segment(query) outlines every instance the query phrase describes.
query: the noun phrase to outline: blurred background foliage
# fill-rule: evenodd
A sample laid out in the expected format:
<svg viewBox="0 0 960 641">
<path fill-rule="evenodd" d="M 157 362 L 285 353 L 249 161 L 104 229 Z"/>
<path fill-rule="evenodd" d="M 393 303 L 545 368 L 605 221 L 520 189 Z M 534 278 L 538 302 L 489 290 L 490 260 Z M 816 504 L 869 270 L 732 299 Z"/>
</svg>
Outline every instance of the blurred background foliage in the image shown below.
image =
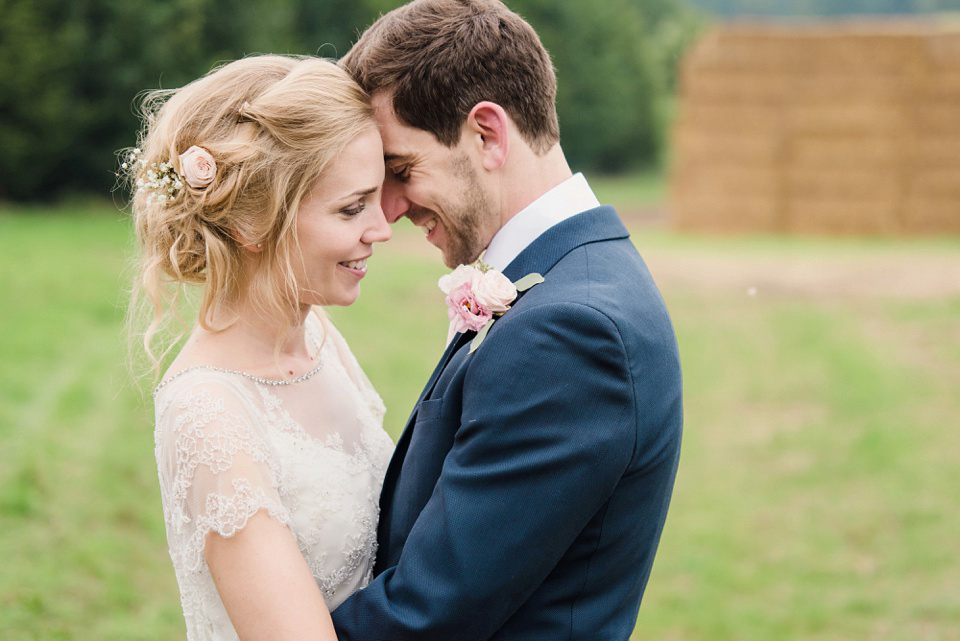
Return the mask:
<svg viewBox="0 0 960 641">
<path fill-rule="evenodd" d="M 295 53 L 339 57 L 378 15 L 402 3 L 398 0 L 135 0 L 0 0 L 0 201 L 50 201 L 76 194 L 106 194 L 114 187 L 115 151 L 134 144 L 138 126 L 137 95 L 146 89 L 178 87 L 208 71 L 215 64 L 255 53 Z M 771 16 L 850 13 L 907 13 L 959 9 L 960 0 L 576 0 L 507 0 L 507 4 L 534 24 L 554 58 L 560 81 L 558 105 L 565 150 L 574 167 L 609 173 L 656 165 L 662 158 L 676 60 L 704 26 L 710 13 L 723 17 L 745 15 Z"/>
<path fill-rule="evenodd" d="M 52 200 L 77 193 L 107 193 L 114 186 L 115 151 L 134 144 L 138 126 L 137 95 L 145 89 L 178 87 L 208 71 L 214 64 L 254 53 L 295 53 L 339 57 L 379 14 L 401 4 L 396 0 L 171 0 L 161 3 L 139 0 L 0 0 L 0 201 Z M 696 28 L 698 16 L 676 0 L 608 0 L 565 2 L 550 0 L 512 0 L 507 3 L 534 24 L 554 57 L 562 87 L 559 103 L 565 146 L 575 164 L 610 171 L 656 161 L 662 147 L 663 104 L 670 82 L 673 59 Z"/>
</svg>

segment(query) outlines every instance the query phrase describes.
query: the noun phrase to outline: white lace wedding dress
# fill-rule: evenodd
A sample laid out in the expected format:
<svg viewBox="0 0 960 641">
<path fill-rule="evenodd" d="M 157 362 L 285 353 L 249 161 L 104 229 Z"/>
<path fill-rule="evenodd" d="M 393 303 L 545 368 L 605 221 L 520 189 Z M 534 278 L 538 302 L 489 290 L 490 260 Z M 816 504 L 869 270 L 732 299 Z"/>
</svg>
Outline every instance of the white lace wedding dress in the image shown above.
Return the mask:
<svg viewBox="0 0 960 641">
<path fill-rule="evenodd" d="M 370 581 L 375 554 L 379 492 L 394 444 L 382 428 L 384 405 L 333 324 L 310 313 L 306 336 L 319 350 L 319 366 L 301 378 L 280 384 L 241 373 L 201 366 L 178 373 L 162 382 L 155 392 L 156 455 L 169 548 L 179 586 L 189 641 L 230 640 L 238 638 L 224 609 L 203 556 L 204 539 L 212 531 L 229 538 L 240 530 L 260 510 L 290 528 L 330 610 L 335 609 L 345 598 Z"/>
</svg>

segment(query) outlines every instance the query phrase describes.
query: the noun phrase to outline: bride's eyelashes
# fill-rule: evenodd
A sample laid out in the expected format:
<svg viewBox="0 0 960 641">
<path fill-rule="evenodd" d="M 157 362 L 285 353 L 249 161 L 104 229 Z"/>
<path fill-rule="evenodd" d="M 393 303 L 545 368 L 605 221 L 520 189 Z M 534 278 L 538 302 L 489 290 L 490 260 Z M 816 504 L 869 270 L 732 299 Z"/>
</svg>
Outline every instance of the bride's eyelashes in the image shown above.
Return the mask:
<svg viewBox="0 0 960 641">
<path fill-rule="evenodd" d="M 362 200 L 348 207 L 341 209 L 339 213 L 343 214 L 347 217 L 354 217 L 358 215 L 363 212 L 366 208 L 366 202 Z"/>
</svg>

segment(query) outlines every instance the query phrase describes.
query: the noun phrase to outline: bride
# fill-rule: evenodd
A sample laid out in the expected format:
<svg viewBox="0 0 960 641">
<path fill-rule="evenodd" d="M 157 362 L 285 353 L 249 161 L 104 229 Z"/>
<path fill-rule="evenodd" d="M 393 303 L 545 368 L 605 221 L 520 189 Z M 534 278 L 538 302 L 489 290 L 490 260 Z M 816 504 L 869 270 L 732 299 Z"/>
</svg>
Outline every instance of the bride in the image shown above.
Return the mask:
<svg viewBox="0 0 960 641">
<path fill-rule="evenodd" d="M 154 391 L 156 455 L 170 553 L 180 589 L 188 639 L 336 639 L 329 612 L 370 579 L 375 554 L 379 491 L 393 444 L 382 428 L 383 405 L 342 338 L 318 306 L 351 304 L 357 299 L 374 243 L 389 240 L 390 230 L 379 204 L 384 171 L 382 146 L 367 96 L 334 63 L 312 58 L 261 56 L 235 61 L 176 91 L 151 93 L 145 102 L 145 124 L 139 147 L 128 153 L 123 166 L 134 187 L 133 210 L 141 255 L 132 309 L 146 308 L 150 321 L 142 340 L 158 368 L 157 345 L 186 285 L 197 284 L 202 288 L 197 324 Z"/>
</svg>

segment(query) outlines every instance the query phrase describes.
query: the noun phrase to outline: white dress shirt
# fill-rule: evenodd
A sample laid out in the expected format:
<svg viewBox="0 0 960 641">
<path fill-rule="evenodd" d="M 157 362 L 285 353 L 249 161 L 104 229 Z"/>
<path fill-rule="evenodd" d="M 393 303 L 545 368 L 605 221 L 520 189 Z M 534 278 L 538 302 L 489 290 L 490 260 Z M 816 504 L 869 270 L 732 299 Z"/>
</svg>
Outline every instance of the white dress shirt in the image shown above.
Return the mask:
<svg viewBox="0 0 960 641">
<path fill-rule="evenodd" d="M 500 271 L 504 270 L 517 256 L 547 230 L 556 224 L 584 211 L 601 206 L 582 173 L 577 173 L 541 196 L 505 223 L 493 238 L 482 256 L 483 262 Z M 448 329 L 447 344 L 456 335 L 452 321 Z"/>
<path fill-rule="evenodd" d="M 599 202 L 582 173 L 577 173 L 547 192 L 507 221 L 493 238 L 483 255 L 483 261 L 501 272 L 528 246 L 550 227 L 579 213 L 600 206 Z"/>
</svg>

